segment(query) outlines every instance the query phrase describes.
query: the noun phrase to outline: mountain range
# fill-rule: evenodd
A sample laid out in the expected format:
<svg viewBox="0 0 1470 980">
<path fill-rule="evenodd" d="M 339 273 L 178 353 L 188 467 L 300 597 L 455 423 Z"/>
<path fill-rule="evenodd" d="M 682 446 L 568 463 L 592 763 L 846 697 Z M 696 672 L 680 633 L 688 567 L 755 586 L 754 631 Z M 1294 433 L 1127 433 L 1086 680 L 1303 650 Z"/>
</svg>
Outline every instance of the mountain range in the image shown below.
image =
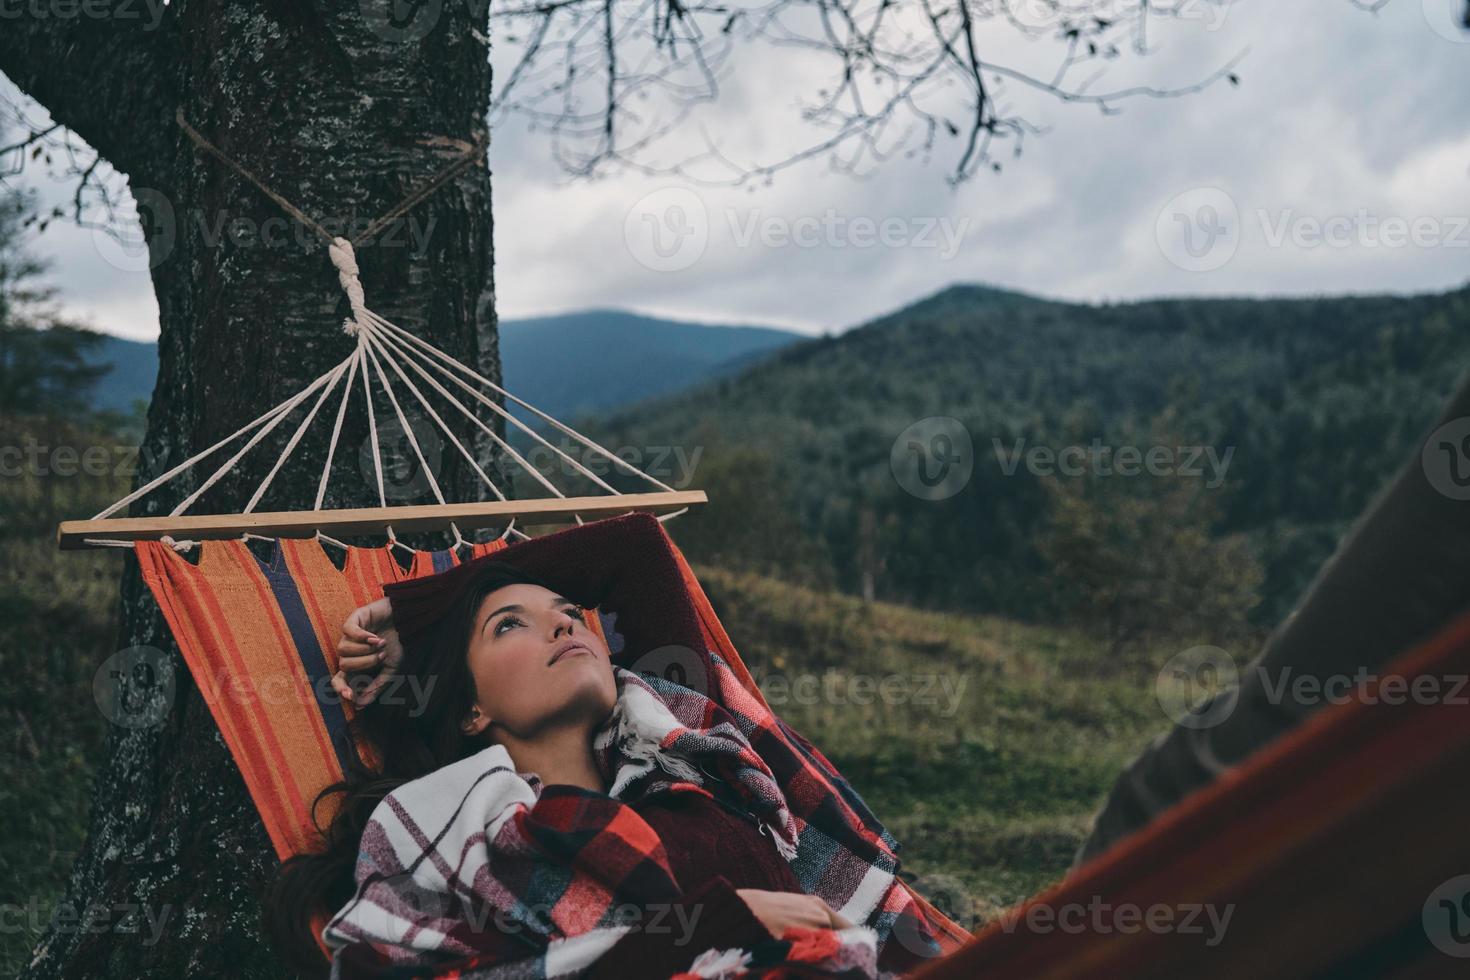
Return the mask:
<svg viewBox="0 0 1470 980">
<path fill-rule="evenodd" d="M 1153 449 L 1176 463 L 1162 478 L 1192 478 L 1219 506 L 1217 535 L 1246 535 L 1265 570 L 1258 616 L 1271 623 L 1285 613 L 1356 516 L 1416 447 L 1470 360 L 1470 288 L 1430 294 L 1256 299 L 1185 298 L 1098 304 L 1065 302 L 974 284 L 959 284 L 844 332 L 812 337 L 761 327 L 707 326 L 600 309 L 501 324 L 505 387 L 606 445 L 640 447 L 672 467 L 655 476 L 709 492 L 712 503 L 680 538 L 693 558 L 740 566 L 739 555 L 760 555 L 777 566 L 758 569 L 867 592 L 908 603 L 1046 617 L 1054 583 L 1036 545 L 1048 512 L 1048 472 L 1034 461 L 1075 451 L 1082 460 Z M 116 408 L 150 394 L 152 346 L 112 340 L 105 350 L 118 369 L 99 387 L 99 402 Z M 938 445 L 968 466 L 961 486 L 941 499 L 901 477 L 901 456 Z"/>
<path fill-rule="evenodd" d="M 876 577 L 878 596 L 908 603 L 1050 619 L 1057 582 L 1040 549 L 1062 460 L 1074 460 L 1100 493 L 1187 485 L 1219 508 L 1213 535 L 1245 535 L 1265 572 L 1256 614 L 1264 625 L 1279 621 L 1371 498 L 1421 446 L 1440 407 L 1470 363 L 1470 288 L 1431 294 L 1265 299 L 1174 299 L 1098 304 L 1063 302 L 975 285 L 958 285 L 846 332 L 789 345 L 742 370 L 605 417 L 587 433 L 606 445 L 673 447 L 702 462 L 688 481 L 712 497 L 690 539 L 695 558 L 735 565 L 735 556 L 771 556 L 761 568 L 867 591 L 863 576 Z M 915 481 L 904 461 L 917 450 L 940 476 L 941 457 L 966 470 L 942 498 Z M 1163 466 L 1153 479 L 1133 479 L 1120 461 L 1152 451 Z"/>
<path fill-rule="evenodd" d="M 592 310 L 539 317 L 500 321 L 500 349 L 504 387 L 559 420 L 602 411 L 643 399 L 657 397 L 736 369 L 773 350 L 802 339 L 801 334 L 767 327 L 714 325 L 662 319 L 619 310 Z M 94 408 L 130 414 L 136 400 L 149 401 L 157 374 L 157 345 L 107 335 L 88 359 L 114 368 L 94 386 Z M 511 412 L 529 423 L 535 416 L 514 405 Z"/>
</svg>

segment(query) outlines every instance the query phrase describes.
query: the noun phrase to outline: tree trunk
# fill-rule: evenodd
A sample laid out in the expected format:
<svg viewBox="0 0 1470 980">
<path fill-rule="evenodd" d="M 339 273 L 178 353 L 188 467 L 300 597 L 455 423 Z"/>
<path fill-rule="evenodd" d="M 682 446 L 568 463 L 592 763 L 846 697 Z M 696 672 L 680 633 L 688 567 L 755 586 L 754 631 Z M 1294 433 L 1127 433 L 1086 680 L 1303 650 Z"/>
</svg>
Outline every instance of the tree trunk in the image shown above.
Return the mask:
<svg viewBox="0 0 1470 980">
<path fill-rule="evenodd" d="M 348 309 L 323 245 L 254 187 L 196 148 L 173 122 L 176 109 L 221 149 L 332 231 L 352 233 L 396 204 L 484 130 L 491 78 L 477 2 L 446 4 L 427 37 L 399 37 L 366 19 L 367 0 L 173 0 L 155 29 L 139 23 L 55 18 L 9 22 L 0 37 L 0 69 L 126 174 L 145 221 L 160 316 L 159 368 L 136 487 L 223 437 L 295 392 L 349 354 L 355 342 L 340 329 Z M 98 764 L 88 842 L 70 874 L 66 899 L 35 953 L 27 976 L 282 976 L 259 930 L 259 893 L 275 865 L 273 852 L 239 775 L 129 554 L 126 562 L 120 647 L 152 646 L 166 652 L 174 693 L 163 723 L 140 730 L 114 726 Z M 369 307 L 498 381 L 488 169 L 477 163 L 357 252 Z M 331 400 L 259 506 L 267 510 L 311 508 L 335 405 Z M 190 509 L 198 513 L 239 511 L 267 472 L 300 417 L 299 410 Z M 376 505 L 378 494 L 359 453 L 367 434 L 359 397 L 339 444 L 325 508 Z M 435 472 L 449 500 L 483 499 L 485 488 L 451 446 L 443 446 Z M 229 456 L 217 454 L 146 498 L 133 515 L 164 514 Z M 486 439 L 472 446 L 493 477 Z"/>
</svg>

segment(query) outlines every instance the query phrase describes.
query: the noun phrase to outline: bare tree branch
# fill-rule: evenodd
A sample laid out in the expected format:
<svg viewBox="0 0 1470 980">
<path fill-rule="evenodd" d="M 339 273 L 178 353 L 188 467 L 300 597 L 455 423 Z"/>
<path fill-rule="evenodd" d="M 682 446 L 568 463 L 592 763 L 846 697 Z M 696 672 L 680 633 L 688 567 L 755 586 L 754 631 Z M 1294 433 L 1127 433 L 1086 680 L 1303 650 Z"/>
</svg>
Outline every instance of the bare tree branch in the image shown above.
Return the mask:
<svg viewBox="0 0 1470 980">
<path fill-rule="evenodd" d="M 739 185 L 769 177 L 802 161 L 827 155 L 834 169 L 859 176 L 899 153 L 933 155 L 943 140 L 953 140 L 951 182 L 964 181 L 983 168 L 1000 169 L 992 150 L 996 140 L 1008 140 L 1018 155 L 1025 136 L 1043 132 L 1006 98 L 1007 84 L 1067 102 L 1091 104 L 1110 115 L 1130 100 L 1186 96 L 1222 81 L 1234 82 L 1242 53 L 1176 87 L 1132 85 L 1095 93 L 1105 67 L 1125 56 L 1149 53 L 1148 28 L 1153 21 L 1222 17 L 1234 0 L 1032 0 L 762 0 L 744 7 L 717 0 L 552 0 L 493 7 L 497 43 L 515 50 L 517 58 L 492 103 L 492 123 L 516 114 L 534 130 L 550 132 L 557 161 L 574 176 L 596 177 L 620 167 L 651 175 L 675 175 L 698 183 Z M 701 128 L 702 150 L 667 165 L 654 161 L 665 140 L 701 105 L 714 102 L 740 48 L 758 45 L 782 49 L 827 65 L 830 80 L 801 111 L 802 118 L 826 132 L 807 146 L 771 161 L 738 162 Z M 1057 67 L 1043 75 L 1019 64 L 987 61 L 986 50 L 1018 52 L 1015 42 L 1058 49 Z"/>
<path fill-rule="evenodd" d="M 35 225 L 43 232 L 53 219 L 68 217 L 80 226 L 103 231 L 126 245 L 139 234 L 127 221 L 119 221 L 119 214 L 126 211 L 127 190 L 125 176 L 118 172 L 95 150 L 81 142 L 75 133 L 55 121 L 36 121 L 24 99 L 0 96 L 0 138 L 11 132 L 26 134 L 14 142 L 0 148 L 0 186 L 7 186 L 29 166 L 41 165 L 52 179 L 62 182 L 75 182 L 70 209 L 54 206 L 48 212 L 29 215 L 22 224 Z"/>
</svg>

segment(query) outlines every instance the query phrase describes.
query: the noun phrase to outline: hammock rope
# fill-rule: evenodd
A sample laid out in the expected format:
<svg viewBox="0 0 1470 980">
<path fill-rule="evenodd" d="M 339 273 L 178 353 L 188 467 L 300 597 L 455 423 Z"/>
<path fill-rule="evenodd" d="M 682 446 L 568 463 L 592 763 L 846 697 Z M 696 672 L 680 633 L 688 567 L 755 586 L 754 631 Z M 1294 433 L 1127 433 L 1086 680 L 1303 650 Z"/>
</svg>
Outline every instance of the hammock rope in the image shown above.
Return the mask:
<svg viewBox="0 0 1470 980">
<path fill-rule="evenodd" d="M 253 436 L 168 513 L 175 518 L 188 509 L 314 393 L 315 400 L 241 512 L 250 515 L 342 381 L 340 398 L 312 510 L 321 512 L 355 382 L 360 372 L 379 507 L 389 508 L 372 386 L 375 377 L 439 506 L 448 502 L 395 390 L 394 375 L 499 501 L 511 502 L 405 369 L 404 365 L 491 440 L 495 446 L 556 499 L 569 497 L 439 380 L 445 379 L 517 428 L 606 493 L 617 497 L 624 494 L 479 389 L 485 388 L 531 413 L 583 447 L 584 452 L 599 455 L 621 470 L 669 493 L 678 491 L 577 430 L 527 402 L 435 346 L 368 308 L 354 246 L 441 188 L 479 155 L 480 142 L 351 240 L 335 236 L 188 125 L 180 111 L 176 121 L 196 144 L 224 163 L 328 243 L 327 252 L 352 312 L 341 328 L 356 341 L 354 352 L 296 393 L 230 434 L 97 513 L 91 520 L 105 520 L 248 432 Z M 84 544 L 132 548 L 133 540 L 84 536 Z M 448 522 L 454 549 L 473 548 L 454 520 Z M 163 535 L 159 539 L 181 552 L 202 541 Z M 499 537 L 530 537 L 516 527 L 517 515 L 512 514 Z M 383 524 L 389 546 L 415 550 L 399 541 L 391 524 Z M 345 548 L 349 546 L 316 528 L 315 538 Z M 687 506 L 656 516 L 660 523 L 686 512 Z M 271 541 L 275 538 L 246 531 L 240 537 Z M 586 523 L 580 513 L 571 513 L 578 526 Z"/>
<path fill-rule="evenodd" d="M 656 478 L 638 469 L 576 430 L 521 399 L 440 350 L 377 314 L 369 311 L 370 320 L 374 326 L 391 330 L 395 335 L 421 347 L 423 352 L 440 360 L 443 364 L 434 364 L 424 359 L 446 376 L 454 380 L 469 393 L 555 453 L 589 479 L 613 493 L 618 493 L 575 460 L 547 441 L 537 432 L 471 387 L 453 376 L 445 366 L 454 368 L 466 374 L 477 383 L 484 385 L 531 412 L 581 443 L 589 449 L 601 454 L 633 475 L 641 476 L 667 492 L 674 489 Z"/>
<path fill-rule="evenodd" d="M 455 396 L 441 385 L 418 364 L 406 356 L 410 353 L 394 340 L 369 327 L 362 334 L 384 351 L 384 356 L 391 358 L 385 349 L 385 345 L 391 347 L 394 352 L 403 355 L 404 362 L 414 369 L 424 380 L 471 421 L 478 426 L 504 451 L 511 455 L 555 495 L 564 496 L 558 488 L 547 480 L 526 461 L 506 442 L 502 439 Z M 492 481 L 491 486 L 499 499 L 506 499 Z M 458 447 L 465 452 L 462 446 Z"/>
</svg>

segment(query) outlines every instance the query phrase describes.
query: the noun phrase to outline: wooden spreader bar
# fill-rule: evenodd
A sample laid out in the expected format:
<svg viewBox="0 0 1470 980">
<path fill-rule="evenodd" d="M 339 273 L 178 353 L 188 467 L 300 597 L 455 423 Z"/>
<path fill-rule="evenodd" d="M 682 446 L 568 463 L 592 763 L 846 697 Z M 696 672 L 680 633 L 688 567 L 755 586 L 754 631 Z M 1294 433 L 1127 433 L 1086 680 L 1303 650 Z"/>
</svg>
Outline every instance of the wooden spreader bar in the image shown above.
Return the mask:
<svg viewBox="0 0 1470 980">
<path fill-rule="evenodd" d="M 465 529 L 516 518 L 519 524 L 531 526 L 572 521 L 576 515 L 604 517 L 634 511 L 663 514 L 708 502 L 705 491 L 658 492 L 570 497 L 554 497 L 432 505 L 207 515 L 189 515 L 61 521 L 56 538 L 61 551 L 97 547 L 83 540 L 87 538 L 126 540 L 158 539 L 166 535 L 182 540 L 231 539 L 248 532 L 264 536 L 307 537 L 319 530 L 335 536 L 385 533 L 390 525 L 395 534 L 418 531 L 449 530 L 451 522 Z"/>
</svg>

